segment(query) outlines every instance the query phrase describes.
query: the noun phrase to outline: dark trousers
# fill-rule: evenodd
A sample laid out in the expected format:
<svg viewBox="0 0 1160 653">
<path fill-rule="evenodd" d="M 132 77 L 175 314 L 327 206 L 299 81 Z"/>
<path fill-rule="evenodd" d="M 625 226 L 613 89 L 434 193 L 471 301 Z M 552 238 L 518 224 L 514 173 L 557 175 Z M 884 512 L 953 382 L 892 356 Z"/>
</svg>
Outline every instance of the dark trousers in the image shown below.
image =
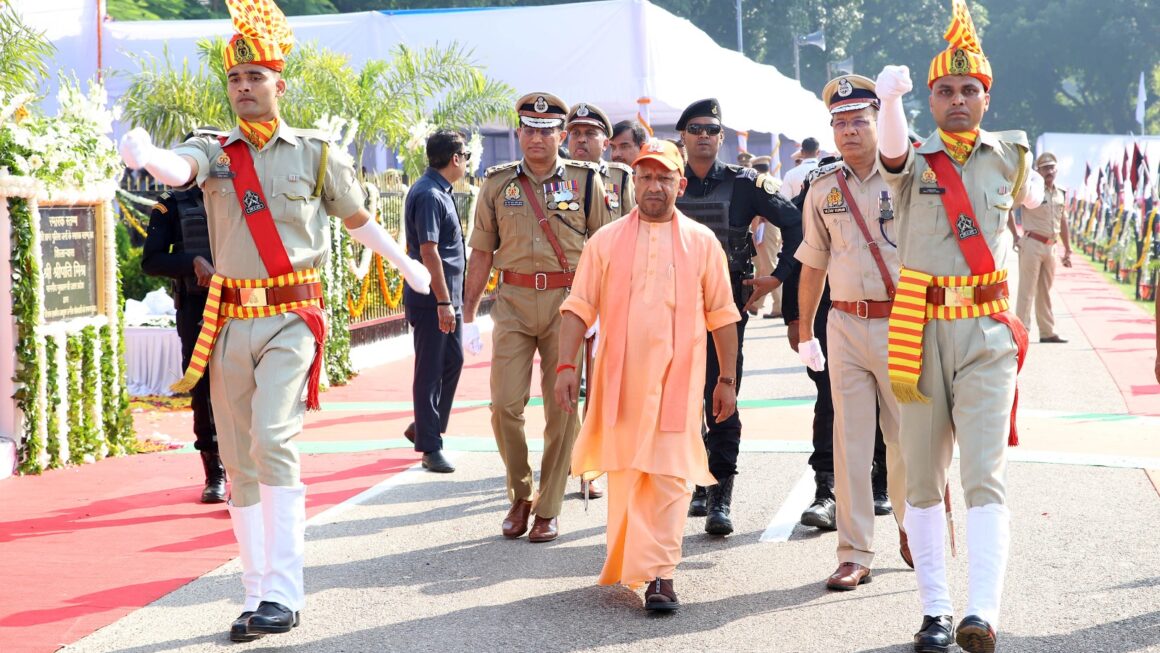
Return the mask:
<svg viewBox="0 0 1160 653">
<path fill-rule="evenodd" d="M 817 387 L 817 397 L 814 408 L 813 431 L 813 450 L 808 463 L 815 473 L 833 474 L 833 430 L 834 412 L 830 382 L 828 364 L 822 372 L 816 372 L 807 368 L 807 374 Z M 823 354 L 828 357 L 827 324 L 831 305 L 827 286 L 818 310 L 814 324 L 814 335 L 819 340 Z M 883 488 L 885 483 L 886 465 L 886 452 L 881 428 L 876 419 L 876 431 L 873 463 L 877 472 L 883 475 Z"/>
<path fill-rule="evenodd" d="M 191 406 L 193 414 L 195 441 L 195 450 L 218 454 L 216 431 L 210 399 L 209 373 L 203 375 L 191 392 Z M 182 374 L 188 366 L 201 328 L 203 311 L 208 294 L 183 293 L 181 297 L 181 305 L 176 314 L 176 326 L 182 349 Z"/>
<path fill-rule="evenodd" d="M 718 377 L 722 375 L 712 334 L 708 335 L 706 378 L 704 393 L 704 412 L 705 426 L 704 437 L 708 454 L 709 467 L 715 478 L 721 480 L 737 473 L 737 462 L 742 426 L 738 412 L 718 424 L 713 416 L 713 394 L 717 384 Z M 741 321 L 736 323 L 738 335 L 737 366 L 733 372 L 736 380 L 735 390 L 740 393 L 743 364 L 743 347 L 745 328 L 749 315 L 740 305 Z"/>
<path fill-rule="evenodd" d="M 455 330 L 447 334 L 440 331 L 437 308 L 406 307 L 406 315 L 413 332 L 415 356 L 413 387 L 413 395 L 415 430 L 415 451 L 427 453 L 441 450 L 443 446 L 441 434 L 446 432 L 457 385 L 461 374 L 464 360 L 461 340 L 462 316 L 457 314 Z"/>
</svg>

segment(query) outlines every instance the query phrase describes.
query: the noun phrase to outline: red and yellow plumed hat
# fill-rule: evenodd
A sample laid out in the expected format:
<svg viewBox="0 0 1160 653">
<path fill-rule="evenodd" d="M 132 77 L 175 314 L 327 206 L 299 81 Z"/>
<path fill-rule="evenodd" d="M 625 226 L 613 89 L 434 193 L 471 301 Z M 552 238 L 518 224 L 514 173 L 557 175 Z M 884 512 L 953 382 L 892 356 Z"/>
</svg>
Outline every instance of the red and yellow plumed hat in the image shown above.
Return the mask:
<svg viewBox="0 0 1160 653">
<path fill-rule="evenodd" d="M 928 78 L 928 87 L 932 87 L 935 80 L 947 75 L 967 75 L 980 80 L 988 92 L 992 83 L 992 71 L 991 66 L 981 47 L 981 42 L 972 20 L 965 0 L 952 0 L 952 20 L 943 38 L 949 43 L 947 49 L 935 56 L 931 63 Z"/>
<path fill-rule="evenodd" d="M 227 0 L 226 4 L 237 32 L 225 48 L 224 63 L 227 71 L 240 64 L 249 63 L 260 65 L 278 72 L 283 70 L 286 57 L 292 49 L 294 40 L 285 15 L 272 0 Z"/>
</svg>

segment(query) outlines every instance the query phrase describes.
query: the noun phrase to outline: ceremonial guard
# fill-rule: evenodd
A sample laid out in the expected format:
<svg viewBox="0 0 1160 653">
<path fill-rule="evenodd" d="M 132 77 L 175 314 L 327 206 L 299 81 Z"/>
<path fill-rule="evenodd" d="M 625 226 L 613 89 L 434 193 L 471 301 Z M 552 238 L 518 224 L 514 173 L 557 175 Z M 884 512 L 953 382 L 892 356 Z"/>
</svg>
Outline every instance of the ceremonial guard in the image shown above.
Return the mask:
<svg viewBox="0 0 1160 653">
<path fill-rule="evenodd" d="M 580 425 L 576 415 L 567 413 L 552 400 L 558 364 L 579 362 L 559 360 L 560 305 L 567 296 L 584 243 L 591 234 L 611 220 L 606 193 L 598 164 L 558 158 L 568 106 L 554 94 L 539 92 L 523 96 L 515 103 L 520 122 L 518 135 L 524 159 L 490 168 L 479 193 L 467 272 L 464 311 L 464 345 L 469 352 L 477 353 L 483 348 L 474 318 L 492 268 L 500 269 L 500 282 L 490 314 L 494 322 L 491 374 L 492 427 L 506 470 L 506 482 L 511 508 L 500 526 L 504 536 L 512 540 L 528 532 L 529 542 L 548 542 L 558 537 L 558 523 L 573 445 Z M 546 421 L 538 491 L 534 491 L 524 424 L 524 411 L 529 400 L 533 359 L 538 352 L 541 363 L 541 387 Z M 536 515 L 529 532 L 529 517 Z"/>
<path fill-rule="evenodd" d="M 1057 161 L 1053 154 L 1045 152 L 1036 159 L 1035 168 L 1045 181 L 1044 202 L 1034 209 L 1023 209 L 1022 214 L 1022 238 L 1015 234 L 1013 218 L 1009 219 L 1009 225 L 1016 236 L 1020 271 L 1016 309 L 1017 317 L 1026 325 L 1030 324 L 1031 312 L 1034 305 L 1040 343 L 1064 343 L 1068 342 L 1054 331 L 1055 323 L 1050 293 L 1055 275 L 1055 244 L 1061 241 L 1064 251 L 1061 261 L 1064 267 L 1071 267 L 1071 251 L 1066 213 L 1066 192 L 1055 185 Z"/>
<path fill-rule="evenodd" d="M 302 431 L 304 409 L 316 409 L 326 327 L 322 309 L 321 271 L 330 249 L 329 215 L 340 216 L 352 237 L 401 267 L 408 283 L 426 293 L 431 276 L 421 264 L 410 259 L 363 207 L 364 196 L 349 155 L 329 145 L 330 134 L 293 128 L 281 122 L 278 103 L 288 84 L 280 75 L 294 40 L 281 10 L 269 0 L 227 0 L 236 31 L 223 53 L 229 99 L 239 125 L 223 138 L 194 137 L 173 151 L 156 148 L 145 131 L 136 128 L 122 139 L 121 154 L 129 168 L 146 168 L 157 180 L 175 187 L 196 183 L 205 192 L 210 244 L 216 271 L 211 278 L 201 334 L 186 375 L 174 389 L 190 390 L 208 368 L 221 454 L 232 483 L 229 513 L 239 545 L 245 600 L 242 614 L 231 624 L 230 638 L 246 642 L 271 633 L 285 633 L 297 625 L 304 605 L 305 487 L 301 482 L 298 452 L 292 440 Z"/>
<path fill-rule="evenodd" d="M 713 392 L 721 379 L 739 386 L 743 367 L 743 338 L 748 316 L 744 309 L 751 291 L 742 281 L 754 278 L 753 258 L 755 251 L 749 227 L 755 216 L 760 216 L 781 230 L 783 243 L 778 262 L 772 273 L 771 289 L 783 283 L 797 265 L 792 255 L 801 242 L 801 214 L 790 202 L 778 193 L 779 181 L 771 175 L 735 165 L 721 163 L 717 158 L 724 137 L 720 106 L 716 98 L 693 102 L 681 115 L 676 126 L 687 149 L 688 162 L 685 171 L 687 189 L 676 205 L 680 212 L 709 227 L 716 235 L 726 253 L 735 304 L 742 316 L 738 324 L 738 353 L 735 370 L 720 370 L 713 340 L 709 339 L 704 390 L 705 414 L 712 415 Z M 707 489 L 700 485 L 695 489 L 690 506 L 690 515 L 706 515 L 705 532 L 717 535 L 732 534 L 731 501 L 741 435 L 741 422 L 738 413 L 722 421 L 707 420 L 705 436 L 710 469 L 718 483 Z M 785 313 L 787 323 L 798 316 Z"/>
<path fill-rule="evenodd" d="M 875 510 L 871 474 L 879 423 L 884 437 L 895 518 L 900 526 L 903 556 L 909 563 L 905 535 L 901 529 L 906 482 L 898 439 L 898 408 L 890 387 L 887 366 L 887 324 L 899 270 L 891 199 L 883 176 L 878 171 L 876 121 L 879 105 L 872 80 L 856 75 L 846 75 L 830 81 L 822 92 L 830 113 L 834 139 L 843 160 L 811 171 L 803 211 L 803 241 L 795 256 L 802 263 L 799 292 L 799 357 L 810 370 L 821 373 L 827 366 L 827 358 L 812 325 L 829 276 L 831 314 L 828 319 L 828 377 L 833 405 L 833 444 L 839 567 L 825 583 L 832 590 L 850 590 L 870 581 Z"/>
<path fill-rule="evenodd" d="M 202 316 L 208 295 L 208 287 L 214 271 L 202 190 L 194 188 L 164 192 L 152 209 L 141 259 L 142 271 L 147 274 L 172 278 L 176 313 L 176 329 L 181 342 L 182 370 L 189 365 L 201 327 Z M 225 469 L 221 460 L 210 398 L 209 378 L 203 376 L 190 391 L 195 447 L 199 451 L 206 480 L 199 500 L 203 503 L 221 503 L 227 499 Z"/>
<path fill-rule="evenodd" d="M 1008 213 L 1019 203 L 1034 209 L 1042 200 L 1042 179 L 1031 168 L 1026 137 L 1022 131 L 992 132 L 980 129 L 992 82 L 992 66 L 984 54 L 964 0 L 953 0 L 953 18 L 945 37 L 950 46 L 934 58 L 928 71 L 929 105 L 938 130 L 917 147 L 910 142 L 901 97 L 913 88 L 907 67 L 886 66 L 875 85 L 883 106 L 878 119 L 880 164 L 895 205 L 901 271 L 889 323 L 889 373 L 893 390 L 900 403 L 901 439 L 907 473 L 907 503 L 904 523 L 913 557 L 924 617 L 914 642 L 916 652 L 949 652 L 953 640 L 969 653 L 994 651 L 1010 537 L 1010 513 L 1006 505 L 1006 445 L 1015 443 L 1014 418 L 1017 373 L 1027 348 L 1027 331 L 1009 309 L 1007 266 L 1012 244 L 1005 226 Z M 967 515 L 968 593 L 965 618 L 954 628 L 944 555 L 947 518 L 944 506 L 947 474 L 957 440 Z"/>
</svg>

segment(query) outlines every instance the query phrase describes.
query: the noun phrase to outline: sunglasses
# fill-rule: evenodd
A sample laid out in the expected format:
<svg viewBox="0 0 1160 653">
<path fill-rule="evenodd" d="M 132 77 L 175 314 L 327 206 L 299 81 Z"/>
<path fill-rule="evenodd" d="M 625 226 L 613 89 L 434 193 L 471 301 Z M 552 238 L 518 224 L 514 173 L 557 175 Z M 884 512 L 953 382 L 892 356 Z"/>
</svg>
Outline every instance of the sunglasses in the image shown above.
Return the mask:
<svg viewBox="0 0 1160 653">
<path fill-rule="evenodd" d="M 686 126 L 686 132 L 692 135 L 697 136 L 704 134 L 711 136 L 719 135 L 722 131 L 722 126 L 718 124 L 690 124 Z"/>
<path fill-rule="evenodd" d="M 470 161 L 472 153 L 469 151 L 461 151 L 459 152 L 455 153 L 465 161 Z"/>
</svg>

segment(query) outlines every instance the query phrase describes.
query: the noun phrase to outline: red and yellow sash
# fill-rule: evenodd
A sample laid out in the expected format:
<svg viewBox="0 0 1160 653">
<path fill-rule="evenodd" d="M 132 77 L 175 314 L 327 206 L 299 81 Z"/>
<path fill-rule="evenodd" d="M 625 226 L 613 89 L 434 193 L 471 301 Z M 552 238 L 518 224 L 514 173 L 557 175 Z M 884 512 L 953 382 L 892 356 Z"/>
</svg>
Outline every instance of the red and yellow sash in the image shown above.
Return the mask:
<svg viewBox="0 0 1160 653">
<path fill-rule="evenodd" d="M 234 279 L 215 274 L 212 278 L 203 317 L 203 325 L 184 377 L 171 388 L 178 392 L 190 391 L 204 373 L 218 335 L 228 319 L 251 319 L 293 312 L 299 316 L 315 336 L 315 350 L 308 376 L 307 410 L 316 410 L 320 407 L 318 391 L 326 332 L 326 326 L 320 299 L 304 300 L 269 306 L 243 306 L 235 304 L 222 304 L 222 288 L 267 288 L 320 282 L 320 275 L 316 269 L 294 270 L 274 222 L 255 170 L 249 148 L 244 141 L 237 140 L 222 148 L 229 157 L 235 191 L 252 238 L 270 278 L 262 279 Z"/>
<path fill-rule="evenodd" d="M 944 152 L 923 155 L 944 188 L 942 198 L 952 234 L 956 236 L 960 250 L 973 274 L 968 276 L 947 276 L 937 277 L 919 271 L 902 268 L 888 327 L 888 367 L 892 390 L 900 402 L 929 401 L 918 389 L 918 381 L 921 374 L 923 328 L 928 319 L 965 319 L 989 316 L 1010 328 L 1017 349 L 1017 373 L 1022 367 L 1028 347 L 1028 335 L 1025 326 L 1010 312 L 1008 298 L 967 306 L 927 306 L 926 291 L 929 286 L 958 287 L 987 285 L 1006 281 L 1007 270 L 996 270 L 993 256 L 979 227 L 968 195 L 957 170 Z M 1018 394 L 1017 388 L 1011 414 L 1009 445 L 1017 445 L 1016 416 Z"/>
</svg>

